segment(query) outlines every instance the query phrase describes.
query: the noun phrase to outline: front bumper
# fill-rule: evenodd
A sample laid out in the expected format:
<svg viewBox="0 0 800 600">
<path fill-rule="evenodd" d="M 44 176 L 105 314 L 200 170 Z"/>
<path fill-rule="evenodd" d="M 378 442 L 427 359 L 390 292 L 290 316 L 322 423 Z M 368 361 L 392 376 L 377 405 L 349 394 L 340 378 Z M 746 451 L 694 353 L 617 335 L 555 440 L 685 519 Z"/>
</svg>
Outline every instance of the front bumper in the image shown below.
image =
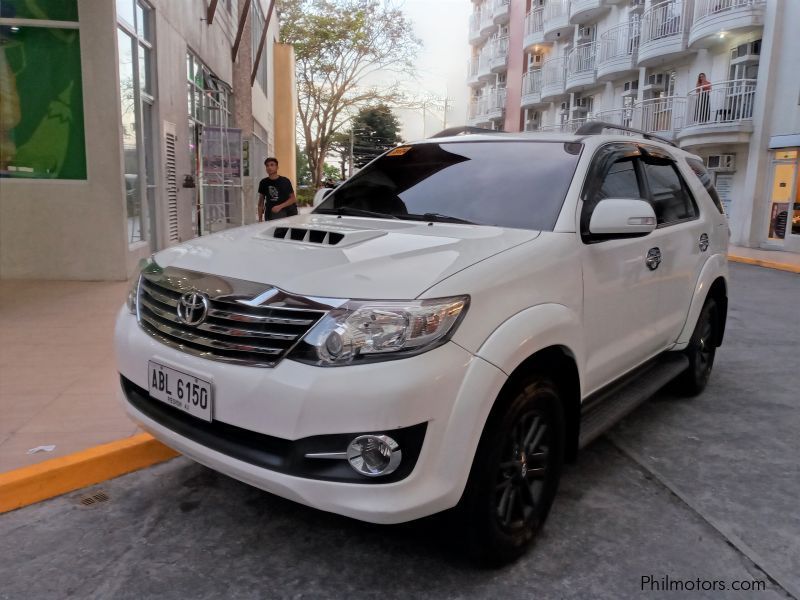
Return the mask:
<svg viewBox="0 0 800 600">
<path fill-rule="evenodd" d="M 321 368 L 284 360 L 271 370 L 219 363 L 186 354 L 160 344 L 141 330 L 134 317 L 123 308 L 118 317 L 115 338 L 118 365 L 127 393 L 120 389 L 120 395 L 130 416 L 161 441 L 199 462 L 252 485 L 306 505 L 375 523 L 396 523 L 419 518 L 454 506 L 461 497 L 486 417 L 506 378 L 497 368 L 452 343 L 412 358 L 356 366 Z M 151 398 L 128 399 L 147 390 L 147 364 L 150 359 L 212 381 L 214 392 L 214 423 L 227 430 L 229 441 L 241 442 L 250 437 L 248 447 L 258 449 L 259 439 L 289 446 L 290 450 L 270 466 L 269 452 L 261 453 L 267 464 L 240 454 L 224 443 L 188 433 L 146 407 Z M 307 458 L 298 462 L 298 453 L 303 454 L 309 439 L 345 439 L 354 434 L 380 432 L 405 438 L 403 466 L 385 479 L 358 480 L 338 468 L 350 469 L 346 464 L 309 466 Z"/>
</svg>

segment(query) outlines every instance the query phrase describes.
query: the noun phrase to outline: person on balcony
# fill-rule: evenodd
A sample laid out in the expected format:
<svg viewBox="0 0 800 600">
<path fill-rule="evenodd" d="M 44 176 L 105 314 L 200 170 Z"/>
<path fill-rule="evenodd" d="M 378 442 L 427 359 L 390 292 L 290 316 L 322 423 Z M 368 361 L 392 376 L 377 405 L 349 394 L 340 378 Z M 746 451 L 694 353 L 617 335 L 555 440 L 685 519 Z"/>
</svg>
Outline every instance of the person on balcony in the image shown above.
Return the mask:
<svg viewBox="0 0 800 600">
<path fill-rule="evenodd" d="M 700 73 L 698 76 L 695 89 L 697 96 L 697 101 L 695 107 L 695 123 L 704 123 L 710 120 L 710 93 L 713 85 L 707 80 L 705 73 Z"/>
</svg>

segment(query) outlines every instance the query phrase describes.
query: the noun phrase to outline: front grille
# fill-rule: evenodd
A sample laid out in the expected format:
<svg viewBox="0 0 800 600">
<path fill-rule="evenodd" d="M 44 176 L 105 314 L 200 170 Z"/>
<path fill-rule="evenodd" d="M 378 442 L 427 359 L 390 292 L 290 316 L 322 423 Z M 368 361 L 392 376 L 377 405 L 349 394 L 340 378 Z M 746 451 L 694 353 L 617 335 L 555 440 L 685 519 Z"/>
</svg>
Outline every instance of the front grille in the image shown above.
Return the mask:
<svg viewBox="0 0 800 600">
<path fill-rule="evenodd" d="M 304 297 L 291 295 L 272 286 L 167 267 L 143 273 L 140 279 L 138 294 L 138 321 L 145 331 L 163 343 L 182 351 L 208 359 L 260 367 L 274 367 L 302 338 L 325 313 L 328 308 Z M 205 319 L 197 325 L 188 325 L 179 318 L 178 307 L 182 296 L 188 292 L 199 292 L 208 298 L 208 308 Z"/>
</svg>

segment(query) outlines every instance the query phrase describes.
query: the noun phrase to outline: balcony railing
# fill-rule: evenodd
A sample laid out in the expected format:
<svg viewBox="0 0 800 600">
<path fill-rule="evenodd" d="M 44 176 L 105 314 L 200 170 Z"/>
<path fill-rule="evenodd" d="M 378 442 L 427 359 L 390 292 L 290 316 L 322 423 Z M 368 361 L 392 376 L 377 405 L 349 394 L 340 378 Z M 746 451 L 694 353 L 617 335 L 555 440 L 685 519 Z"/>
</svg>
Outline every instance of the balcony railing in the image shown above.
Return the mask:
<svg viewBox="0 0 800 600">
<path fill-rule="evenodd" d="M 537 8 L 532 10 L 526 15 L 525 22 L 525 37 L 538 37 L 543 35 L 543 16 L 544 8 Z"/>
<path fill-rule="evenodd" d="M 471 40 L 480 37 L 481 9 L 478 9 L 470 15 L 469 20 L 469 37 Z"/>
<path fill-rule="evenodd" d="M 493 68 L 499 64 L 505 64 L 509 51 L 509 40 L 508 36 L 504 36 L 492 40 L 491 52 Z"/>
<path fill-rule="evenodd" d="M 595 68 L 595 63 L 597 52 L 597 46 L 596 42 L 590 42 L 577 46 L 569 52 L 567 63 L 567 76 L 570 77 L 577 75 L 586 74 L 593 72 Z"/>
<path fill-rule="evenodd" d="M 765 0 L 695 0 L 694 21 L 696 23 L 708 17 L 712 17 L 724 13 L 740 9 L 744 9 L 762 7 L 766 4 Z"/>
<path fill-rule="evenodd" d="M 739 79 L 710 84 L 710 89 L 697 88 L 689 92 L 687 98 L 686 127 L 722 124 L 733 124 L 747 120 L 752 120 L 755 97 L 756 79 Z"/>
<path fill-rule="evenodd" d="M 683 35 L 686 24 L 686 11 L 685 0 L 665 0 L 654 5 L 643 14 L 641 30 L 641 43 L 645 44 L 653 41 Z"/>
<path fill-rule="evenodd" d="M 627 127 L 640 128 L 641 124 L 638 119 L 639 111 L 634 105 L 629 107 L 595 112 L 592 117 L 592 120 L 601 121 L 608 123 Z"/>
<path fill-rule="evenodd" d="M 675 131 L 682 128 L 684 124 L 687 97 L 671 96 L 660 98 L 645 100 L 637 105 L 638 116 L 641 129 L 653 133 L 671 134 Z"/>
<path fill-rule="evenodd" d="M 564 93 L 566 56 L 559 56 L 561 57 L 552 58 L 544 62 L 542 72 L 543 72 L 542 89 L 543 94 L 547 94 L 554 95 L 562 94 Z"/>
<path fill-rule="evenodd" d="M 471 102 L 468 109 L 468 119 L 475 122 L 487 121 L 493 118 L 500 118 L 505 107 L 506 93 L 506 88 L 490 88 Z"/>
<path fill-rule="evenodd" d="M 548 131 L 566 133 L 574 133 L 579 127 L 587 122 L 587 118 L 578 118 L 560 122 L 562 123 L 541 126 L 538 131 Z"/>
<path fill-rule="evenodd" d="M 540 94 L 542 86 L 542 73 L 540 69 L 530 70 L 523 75 L 522 96 Z"/>
<path fill-rule="evenodd" d="M 608 61 L 634 55 L 638 47 L 640 38 L 638 21 L 625 22 L 613 27 L 599 36 L 597 61 L 599 66 Z"/>
<path fill-rule="evenodd" d="M 495 21 L 506 21 L 509 11 L 510 0 L 494 0 L 493 5 L 493 17 Z"/>
<path fill-rule="evenodd" d="M 543 17 L 545 22 L 565 17 L 568 18 L 569 12 L 569 0 L 546 0 Z"/>
</svg>

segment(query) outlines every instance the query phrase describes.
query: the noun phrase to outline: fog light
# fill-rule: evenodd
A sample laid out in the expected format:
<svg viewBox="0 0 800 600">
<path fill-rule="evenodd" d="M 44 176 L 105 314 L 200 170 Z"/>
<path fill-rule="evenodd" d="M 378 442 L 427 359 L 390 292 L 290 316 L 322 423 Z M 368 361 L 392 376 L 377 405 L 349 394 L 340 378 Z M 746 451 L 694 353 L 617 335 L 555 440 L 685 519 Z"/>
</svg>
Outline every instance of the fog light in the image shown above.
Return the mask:
<svg viewBox="0 0 800 600">
<path fill-rule="evenodd" d="M 361 475 L 372 477 L 387 475 L 396 470 L 401 461 L 402 453 L 396 441 L 386 435 L 364 435 L 356 438 L 349 444 L 347 451 L 347 459 L 351 467 Z"/>
</svg>

